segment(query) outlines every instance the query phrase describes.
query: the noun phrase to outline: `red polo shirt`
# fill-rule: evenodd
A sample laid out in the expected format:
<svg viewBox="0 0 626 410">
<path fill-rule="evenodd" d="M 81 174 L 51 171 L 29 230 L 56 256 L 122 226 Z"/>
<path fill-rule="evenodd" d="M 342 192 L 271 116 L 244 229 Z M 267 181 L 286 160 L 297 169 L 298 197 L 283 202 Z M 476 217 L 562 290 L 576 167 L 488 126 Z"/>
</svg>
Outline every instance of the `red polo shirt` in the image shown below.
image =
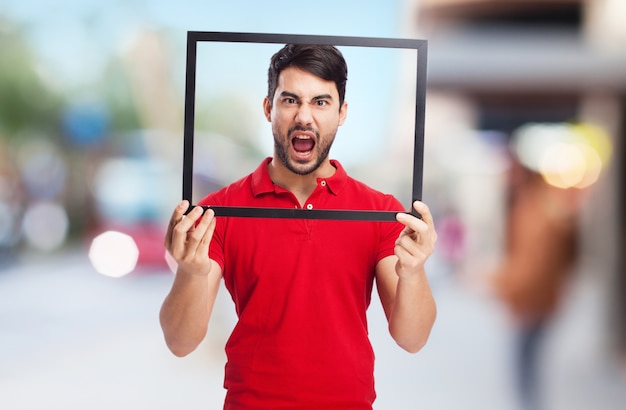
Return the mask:
<svg viewBox="0 0 626 410">
<path fill-rule="evenodd" d="M 374 383 L 374 355 L 368 336 L 366 312 L 370 302 L 376 264 L 383 258 L 393 254 L 394 244 L 402 228 L 400 223 L 352 221 L 222 217 L 218 219 L 209 255 L 222 267 L 225 284 L 236 306 L 238 321 L 226 345 L 227 361 L 225 373 L 226 402 L 224 409 L 371 409 L 375 398 Z M 332 177 L 318 180 L 318 185 L 304 206 L 319 209 L 385 210 L 402 211 L 402 206 L 394 197 L 380 193 L 349 177 L 337 161 L 331 161 L 336 170 Z M 204 198 L 200 205 L 268 207 L 299 207 L 296 197 L 290 192 L 272 183 L 268 172 L 269 157 L 254 172 L 229 186 Z"/>
</svg>

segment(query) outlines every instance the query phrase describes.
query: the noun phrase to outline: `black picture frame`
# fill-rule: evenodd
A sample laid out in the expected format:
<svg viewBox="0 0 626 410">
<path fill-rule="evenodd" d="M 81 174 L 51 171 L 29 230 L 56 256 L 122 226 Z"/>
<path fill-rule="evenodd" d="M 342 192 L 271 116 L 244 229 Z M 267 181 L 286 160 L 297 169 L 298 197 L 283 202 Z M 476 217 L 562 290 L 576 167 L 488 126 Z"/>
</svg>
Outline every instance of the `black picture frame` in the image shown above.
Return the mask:
<svg viewBox="0 0 626 410">
<path fill-rule="evenodd" d="M 203 42 L 266 43 L 285 44 L 289 43 L 300 44 L 325 44 L 337 46 L 348 46 L 378 48 L 411 49 L 416 51 L 417 56 L 413 168 L 412 190 L 411 197 L 413 201 L 422 199 L 424 143 L 424 132 L 427 66 L 427 40 L 419 39 L 363 37 L 287 34 L 230 32 L 188 31 L 187 36 L 184 128 L 183 174 L 182 189 L 183 198 L 193 205 L 193 164 L 195 116 L 197 54 L 197 44 Z M 396 212 L 386 211 L 343 210 L 239 207 L 223 206 L 211 206 L 217 216 L 243 217 L 281 218 L 374 221 L 396 221 Z M 418 215 L 409 204 L 413 214 Z"/>
</svg>

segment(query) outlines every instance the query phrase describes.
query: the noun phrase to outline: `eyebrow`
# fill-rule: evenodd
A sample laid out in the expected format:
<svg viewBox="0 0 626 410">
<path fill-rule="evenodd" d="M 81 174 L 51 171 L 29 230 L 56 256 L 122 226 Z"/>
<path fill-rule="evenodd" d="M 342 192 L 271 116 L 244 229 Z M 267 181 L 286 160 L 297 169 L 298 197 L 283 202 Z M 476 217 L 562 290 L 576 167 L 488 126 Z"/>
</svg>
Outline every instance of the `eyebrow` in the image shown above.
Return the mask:
<svg viewBox="0 0 626 410">
<path fill-rule="evenodd" d="M 291 92 L 286 91 L 282 91 L 280 94 L 281 97 L 290 97 L 295 99 L 299 101 L 301 100 L 300 96 L 297 95 Z M 331 95 L 329 94 L 324 94 L 313 97 L 311 101 L 327 100 L 331 100 L 333 99 Z"/>
<path fill-rule="evenodd" d="M 321 94 L 323 95 L 315 96 L 312 100 L 312 101 L 325 100 L 331 100 L 333 99 L 331 95 L 329 94 Z"/>
</svg>

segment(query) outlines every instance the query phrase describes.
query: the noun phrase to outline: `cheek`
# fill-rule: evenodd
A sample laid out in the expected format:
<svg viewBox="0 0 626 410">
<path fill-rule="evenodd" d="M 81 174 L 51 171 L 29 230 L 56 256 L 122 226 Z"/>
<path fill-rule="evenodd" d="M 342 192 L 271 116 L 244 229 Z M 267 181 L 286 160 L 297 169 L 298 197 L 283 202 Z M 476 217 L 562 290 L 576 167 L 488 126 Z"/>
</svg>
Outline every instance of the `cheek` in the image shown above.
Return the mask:
<svg viewBox="0 0 626 410">
<path fill-rule="evenodd" d="M 322 122 L 318 123 L 325 133 L 327 133 L 332 132 L 330 133 L 336 132 L 337 128 L 344 122 L 339 118 L 335 116 L 331 118 L 325 118 Z"/>
<path fill-rule="evenodd" d="M 285 134 L 291 126 L 292 127 L 295 125 L 294 116 L 291 112 L 285 111 L 281 111 L 280 113 L 274 112 L 272 117 L 273 123 L 275 129 L 280 130 Z"/>
<path fill-rule="evenodd" d="M 283 126 L 283 122 L 279 119 L 275 117 L 274 116 L 272 123 L 272 131 L 275 137 L 278 137 L 283 138 L 287 131 L 286 127 Z"/>
</svg>

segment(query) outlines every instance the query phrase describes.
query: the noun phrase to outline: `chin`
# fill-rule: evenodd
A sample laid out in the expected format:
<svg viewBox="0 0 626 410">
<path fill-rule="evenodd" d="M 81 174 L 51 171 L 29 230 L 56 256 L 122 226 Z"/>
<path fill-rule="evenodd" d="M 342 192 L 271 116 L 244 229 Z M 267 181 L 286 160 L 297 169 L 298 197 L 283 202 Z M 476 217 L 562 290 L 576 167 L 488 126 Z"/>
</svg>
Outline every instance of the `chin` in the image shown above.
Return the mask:
<svg viewBox="0 0 626 410">
<path fill-rule="evenodd" d="M 287 168 L 294 173 L 301 175 L 309 175 L 315 171 L 319 168 L 320 164 L 314 160 L 309 160 L 311 161 L 303 162 L 291 161 L 287 164 Z"/>
</svg>

